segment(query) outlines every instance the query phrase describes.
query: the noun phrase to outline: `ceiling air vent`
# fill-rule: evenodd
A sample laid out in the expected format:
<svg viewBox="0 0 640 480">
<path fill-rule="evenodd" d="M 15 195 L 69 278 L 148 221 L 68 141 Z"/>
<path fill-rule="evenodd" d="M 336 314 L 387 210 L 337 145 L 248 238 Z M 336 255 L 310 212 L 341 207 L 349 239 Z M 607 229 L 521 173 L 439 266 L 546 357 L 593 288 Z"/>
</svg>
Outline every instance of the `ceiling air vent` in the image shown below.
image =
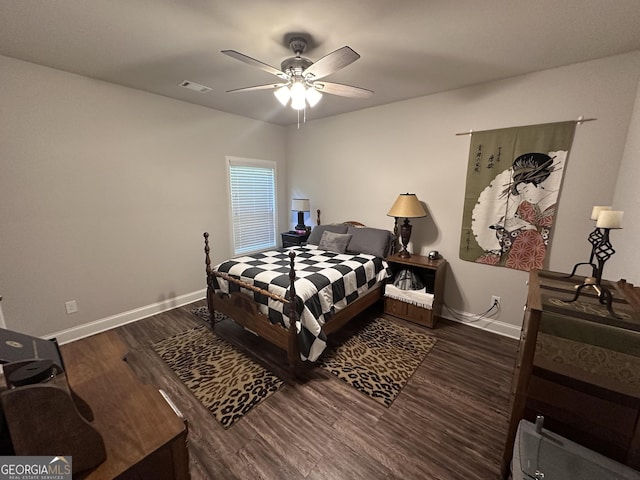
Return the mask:
<svg viewBox="0 0 640 480">
<path fill-rule="evenodd" d="M 190 81 L 186 80 L 178 84 L 180 85 L 178 86 L 202 93 L 204 93 L 208 92 L 212 90 L 212 88 Z"/>
</svg>

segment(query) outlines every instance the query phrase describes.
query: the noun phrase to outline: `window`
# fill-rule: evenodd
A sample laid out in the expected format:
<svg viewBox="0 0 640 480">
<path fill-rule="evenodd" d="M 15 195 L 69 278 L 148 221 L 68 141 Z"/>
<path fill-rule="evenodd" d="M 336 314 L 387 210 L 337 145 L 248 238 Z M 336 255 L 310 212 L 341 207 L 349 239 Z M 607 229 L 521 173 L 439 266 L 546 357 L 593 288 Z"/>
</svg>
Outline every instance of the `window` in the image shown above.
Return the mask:
<svg viewBox="0 0 640 480">
<path fill-rule="evenodd" d="M 232 226 L 232 242 L 235 255 L 268 249 L 276 247 L 276 162 L 233 157 L 227 157 Z"/>
</svg>

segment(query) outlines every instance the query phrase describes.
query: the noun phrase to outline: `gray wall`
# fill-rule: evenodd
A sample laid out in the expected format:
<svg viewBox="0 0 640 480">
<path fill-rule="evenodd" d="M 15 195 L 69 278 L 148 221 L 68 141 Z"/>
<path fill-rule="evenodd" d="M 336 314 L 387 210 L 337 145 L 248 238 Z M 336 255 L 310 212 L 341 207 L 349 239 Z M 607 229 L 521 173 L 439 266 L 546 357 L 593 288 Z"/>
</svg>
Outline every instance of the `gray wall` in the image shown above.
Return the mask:
<svg viewBox="0 0 640 480">
<path fill-rule="evenodd" d="M 612 234 L 617 253 L 605 274 L 639 283 L 640 261 L 634 250 L 638 236 L 638 195 L 633 178 L 637 179 L 640 138 L 640 106 L 636 96 L 640 77 L 640 52 L 588 62 L 314 121 L 312 111 L 301 129 L 278 127 L 0 56 L 0 129 L 0 290 L 7 327 L 31 334 L 70 340 L 201 297 L 204 281 L 201 232 L 208 229 L 214 237 L 212 260 L 219 261 L 230 255 L 225 154 L 278 161 L 279 218 L 282 230 L 295 223 L 288 206 L 293 196 L 310 197 L 313 209 L 322 208 L 324 222 L 359 220 L 373 226 L 392 228 L 392 219 L 385 214 L 400 192 L 414 192 L 426 203 L 430 217 L 415 220 L 410 250 L 424 254 L 438 248 L 450 262 L 444 301 L 460 312 L 476 313 L 487 309 L 491 295 L 502 296 L 503 310 L 497 318 L 477 325 L 507 334 L 518 335 L 528 276 L 522 272 L 459 261 L 458 252 L 469 137 L 454 135 L 458 132 L 577 119 L 580 115 L 599 118 L 578 127 L 566 172 L 548 268 L 563 271 L 588 257 L 587 235 L 594 226 L 588 217 L 593 204 L 611 204 L 625 211 L 625 229 Z M 77 300 L 79 313 L 65 315 L 64 301 Z"/>
<path fill-rule="evenodd" d="M 635 102 L 633 116 L 629 127 L 626 146 L 620 168 L 612 205 L 615 209 L 624 211 L 623 224 L 623 229 L 612 231 L 610 238 L 616 252 L 605 266 L 605 277 L 612 279 L 624 278 L 640 287 L 640 192 L 638 186 L 640 182 L 640 85 L 639 83 Z"/>
<path fill-rule="evenodd" d="M 2 136 L 0 147 L 0 289 L 7 328 L 35 335 L 57 334 L 63 341 L 152 313 L 200 296 L 205 285 L 202 232 L 208 230 L 214 236 L 213 259 L 219 261 L 230 255 L 225 154 L 278 161 L 282 225 L 287 223 L 289 216 L 286 194 L 285 128 L 251 120 L 41 66 L 0 56 L 0 129 Z M 64 303 L 76 299 L 79 312 L 67 316 Z"/>
<path fill-rule="evenodd" d="M 428 206 L 429 218 L 414 219 L 411 251 L 424 254 L 433 249 L 439 250 L 450 263 L 446 285 L 445 303 L 459 312 L 480 313 L 489 307 L 492 294 L 502 297 L 503 309 L 496 318 L 476 324 L 509 335 L 518 335 L 526 293 L 527 273 L 463 261 L 458 258 L 467 163 L 470 137 L 454 135 L 460 132 L 570 120 L 583 116 L 598 119 L 578 126 L 567 165 L 547 268 L 567 272 L 576 262 L 587 260 L 591 249 L 585 237 L 594 229 L 589 217 L 592 205 L 607 205 L 612 203 L 637 91 L 640 72 L 640 52 L 629 54 L 554 69 L 319 120 L 309 122 L 300 129 L 290 128 L 288 137 L 289 183 L 292 187 L 290 194 L 309 196 L 313 207 L 322 209 L 324 223 L 356 219 L 372 226 L 390 228 L 393 220 L 385 215 L 399 193 L 413 192 Z M 638 276 L 639 259 L 632 260 L 628 253 L 619 257 L 627 279 Z M 620 210 L 638 198 L 637 191 L 627 186 L 628 195 L 620 195 Z M 637 156 L 630 152 L 624 164 L 637 163 Z M 628 233 L 623 230 L 614 233 L 614 240 Z M 620 171 L 621 182 L 631 178 Z M 627 224 L 634 220 L 625 214 Z M 621 278 L 618 270 L 613 278 Z"/>
</svg>

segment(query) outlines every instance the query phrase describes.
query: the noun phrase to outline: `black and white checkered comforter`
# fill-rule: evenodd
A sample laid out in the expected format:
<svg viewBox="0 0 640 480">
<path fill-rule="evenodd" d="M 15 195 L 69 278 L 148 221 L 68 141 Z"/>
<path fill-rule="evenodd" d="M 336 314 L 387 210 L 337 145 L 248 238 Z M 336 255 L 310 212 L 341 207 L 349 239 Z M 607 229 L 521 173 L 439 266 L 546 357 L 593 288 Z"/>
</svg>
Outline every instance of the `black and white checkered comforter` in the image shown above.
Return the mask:
<svg viewBox="0 0 640 480">
<path fill-rule="evenodd" d="M 301 356 L 303 360 L 316 361 L 326 347 L 326 337 L 321 328 L 335 313 L 354 301 L 379 282 L 383 281 L 391 275 L 388 264 L 382 258 L 364 254 L 340 254 L 318 249 L 314 246 L 306 246 L 266 252 L 235 258 L 218 265 L 215 269 L 275 294 L 286 298 L 290 281 L 288 276 L 290 263 L 289 253 L 292 249 L 296 254 L 295 260 L 297 307 L 300 320 L 298 327 Z M 261 312 L 268 315 L 272 322 L 289 326 L 288 310 L 289 306 L 250 290 L 241 288 L 236 284 L 215 276 L 220 291 L 226 293 L 240 291 L 253 297 L 259 306 Z"/>
</svg>

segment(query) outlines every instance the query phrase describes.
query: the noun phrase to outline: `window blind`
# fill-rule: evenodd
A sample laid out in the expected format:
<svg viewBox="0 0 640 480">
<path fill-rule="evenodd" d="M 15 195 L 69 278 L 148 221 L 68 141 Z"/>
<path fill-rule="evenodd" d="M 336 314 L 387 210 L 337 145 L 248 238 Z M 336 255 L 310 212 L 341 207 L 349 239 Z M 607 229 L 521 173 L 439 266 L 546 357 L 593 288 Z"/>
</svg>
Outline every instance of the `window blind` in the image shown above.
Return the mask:
<svg viewBox="0 0 640 480">
<path fill-rule="evenodd" d="M 240 159 L 229 159 L 229 173 L 234 254 L 237 255 L 276 247 L 276 233 L 275 162 L 259 162 Z"/>
</svg>

